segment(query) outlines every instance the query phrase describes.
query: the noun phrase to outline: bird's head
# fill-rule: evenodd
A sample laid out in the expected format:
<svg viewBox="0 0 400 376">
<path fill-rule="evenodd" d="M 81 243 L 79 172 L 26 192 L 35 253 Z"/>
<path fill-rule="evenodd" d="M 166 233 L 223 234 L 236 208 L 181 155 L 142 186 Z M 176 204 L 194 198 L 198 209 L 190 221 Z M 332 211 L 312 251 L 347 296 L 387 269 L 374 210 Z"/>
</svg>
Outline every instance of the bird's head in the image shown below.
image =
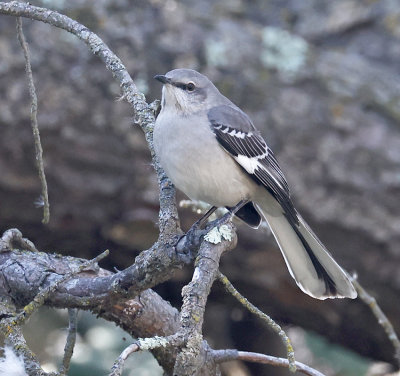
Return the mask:
<svg viewBox="0 0 400 376">
<path fill-rule="evenodd" d="M 162 109 L 172 110 L 180 113 L 183 115 L 188 115 L 202 110 L 206 110 L 211 107 L 216 105 L 216 100 L 222 96 L 210 80 L 205 76 L 191 69 L 175 69 L 163 75 L 156 75 L 154 78 L 164 84 L 162 92 Z"/>
</svg>

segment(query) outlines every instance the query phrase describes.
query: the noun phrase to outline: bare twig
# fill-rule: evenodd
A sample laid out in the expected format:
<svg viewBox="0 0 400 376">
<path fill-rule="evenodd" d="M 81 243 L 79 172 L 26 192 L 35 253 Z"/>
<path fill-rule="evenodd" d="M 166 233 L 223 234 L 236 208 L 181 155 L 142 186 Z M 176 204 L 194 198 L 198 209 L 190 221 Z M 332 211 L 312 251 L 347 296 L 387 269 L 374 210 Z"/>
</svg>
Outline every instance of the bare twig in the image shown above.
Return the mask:
<svg viewBox="0 0 400 376">
<path fill-rule="evenodd" d="M 134 343 L 125 348 L 115 362 L 111 370 L 112 371 L 109 376 L 120 376 L 122 373 L 125 361 L 132 353 L 144 350 L 152 350 L 169 347 L 178 347 L 182 345 L 184 341 L 183 335 L 179 331 L 178 333 L 165 337 L 157 336 L 146 338 L 140 338 Z"/>
<path fill-rule="evenodd" d="M 275 366 L 290 368 L 290 362 L 286 359 L 257 353 L 232 350 L 213 350 L 212 355 L 217 363 L 220 363 L 233 360 L 239 360 L 258 363 L 267 364 Z M 322 373 L 300 362 L 295 362 L 297 371 L 310 376 L 324 376 Z"/>
<path fill-rule="evenodd" d="M 122 373 L 125 361 L 133 352 L 136 352 L 140 350 L 139 346 L 135 343 L 133 343 L 123 350 L 123 351 L 115 362 L 111 370 L 111 372 L 109 376 L 120 376 Z"/>
<path fill-rule="evenodd" d="M 231 283 L 225 275 L 218 271 L 218 277 L 219 281 L 223 284 L 226 290 L 231 294 L 247 309 L 254 314 L 270 327 L 273 331 L 279 335 L 286 348 L 289 367 L 290 372 L 296 372 L 296 363 L 294 354 L 294 350 L 290 340 L 286 334 L 280 326 L 269 316 L 260 310 L 246 299 L 243 295 L 241 295 Z"/>
<path fill-rule="evenodd" d="M 20 17 L 17 17 L 17 35 L 23 51 L 26 63 L 25 68 L 28 82 L 29 92 L 31 99 L 31 123 L 34 139 L 36 163 L 42 188 L 43 212 L 43 218 L 42 222 L 46 224 L 49 222 L 50 215 L 47 184 L 44 170 L 43 157 L 43 153 L 37 119 L 37 110 L 38 106 L 36 92 L 32 72 L 29 53 L 29 49 L 22 28 L 22 21 Z"/>
<path fill-rule="evenodd" d="M 398 364 L 400 367 L 400 342 L 398 337 L 391 323 L 387 317 L 381 309 L 377 303 L 375 298 L 368 293 L 360 284 L 354 276 L 352 282 L 358 294 L 358 297 L 369 307 L 376 318 L 378 322 L 384 329 L 395 350 L 395 357 Z"/>
<path fill-rule="evenodd" d="M 122 373 L 125 361 L 132 353 L 144 350 L 152 350 L 169 347 L 178 347 L 182 345 L 184 340 L 180 332 L 172 335 L 164 337 L 158 336 L 151 337 L 147 338 L 138 338 L 136 342 L 126 347 L 117 359 L 114 364 L 111 370 L 112 371 L 109 376 L 120 376 Z"/>
<path fill-rule="evenodd" d="M 76 341 L 77 325 L 77 309 L 68 309 L 69 322 L 68 333 L 66 343 L 64 349 L 64 355 L 62 365 L 59 370 L 60 375 L 68 375 L 68 373 L 73 352 Z"/>
</svg>

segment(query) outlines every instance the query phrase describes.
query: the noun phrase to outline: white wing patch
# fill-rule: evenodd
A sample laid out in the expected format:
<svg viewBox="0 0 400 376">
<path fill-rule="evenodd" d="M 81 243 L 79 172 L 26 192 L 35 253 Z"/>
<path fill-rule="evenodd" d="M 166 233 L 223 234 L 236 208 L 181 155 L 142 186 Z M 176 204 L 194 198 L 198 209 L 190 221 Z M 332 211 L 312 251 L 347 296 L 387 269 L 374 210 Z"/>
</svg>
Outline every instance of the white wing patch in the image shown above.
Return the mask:
<svg viewBox="0 0 400 376">
<path fill-rule="evenodd" d="M 265 153 L 259 156 L 253 157 L 248 157 L 244 155 L 239 155 L 233 158 L 235 158 L 235 159 L 248 173 L 253 174 L 258 167 L 259 169 L 263 168 L 260 162 L 260 159 L 262 159 L 267 156 L 268 152 Z"/>
<path fill-rule="evenodd" d="M 280 181 L 276 179 L 274 175 L 269 173 L 265 168 L 260 161 L 268 155 L 268 151 L 265 152 L 265 153 L 259 156 L 253 157 L 248 157 L 244 155 L 239 155 L 234 157 L 235 160 L 250 174 L 254 174 L 256 170 L 262 170 L 267 171 L 268 174 L 279 187 L 283 189 L 283 187 Z"/>
</svg>

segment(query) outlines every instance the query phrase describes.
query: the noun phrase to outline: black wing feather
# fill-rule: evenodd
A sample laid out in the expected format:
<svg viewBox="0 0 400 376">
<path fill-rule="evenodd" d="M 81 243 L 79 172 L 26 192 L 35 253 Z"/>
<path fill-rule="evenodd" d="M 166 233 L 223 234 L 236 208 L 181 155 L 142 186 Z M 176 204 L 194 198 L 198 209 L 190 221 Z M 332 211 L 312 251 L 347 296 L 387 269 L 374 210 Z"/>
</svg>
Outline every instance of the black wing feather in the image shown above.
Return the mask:
<svg viewBox="0 0 400 376">
<path fill-rule="evenodd" d="M 209 112 L 208 117 L 211 128 L 222 147 L 234 157 L 243 156 L 250 158 L 258 158 L 259 167 L 256 168 L 253 173 L 248 173 L 258 184 L 262 185 L 269 191 L 282 207 L 286 216 L 291 223 L 296 225 L 299 223 L 296 211 L 290 198 L 290 194 L 288 185 L 284 175 L 280 168 L 276 159 L 259 132 L 255 128 L 248 116 L 238 108 L 228 105 L 223 105 L 212 108 Z"/>
</svg>

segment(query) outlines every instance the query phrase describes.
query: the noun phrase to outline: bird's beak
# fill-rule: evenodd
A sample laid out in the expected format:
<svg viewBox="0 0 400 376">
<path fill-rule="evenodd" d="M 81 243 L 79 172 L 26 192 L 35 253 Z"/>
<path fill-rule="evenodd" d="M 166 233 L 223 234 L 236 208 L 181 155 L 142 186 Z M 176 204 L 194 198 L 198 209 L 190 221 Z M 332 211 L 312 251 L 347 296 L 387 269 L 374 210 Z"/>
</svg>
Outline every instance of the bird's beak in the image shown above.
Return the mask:
<svg viewBox="0 0 400 376">
<path fill-rule="evenodd" d="M 164 75 L 158 75 L 154 76 L 155 77 L 153 78 L 157 80 L 164 84 L 171 83 L 171 82 L 170 78 L 168 78 Z"/>
</svg>

